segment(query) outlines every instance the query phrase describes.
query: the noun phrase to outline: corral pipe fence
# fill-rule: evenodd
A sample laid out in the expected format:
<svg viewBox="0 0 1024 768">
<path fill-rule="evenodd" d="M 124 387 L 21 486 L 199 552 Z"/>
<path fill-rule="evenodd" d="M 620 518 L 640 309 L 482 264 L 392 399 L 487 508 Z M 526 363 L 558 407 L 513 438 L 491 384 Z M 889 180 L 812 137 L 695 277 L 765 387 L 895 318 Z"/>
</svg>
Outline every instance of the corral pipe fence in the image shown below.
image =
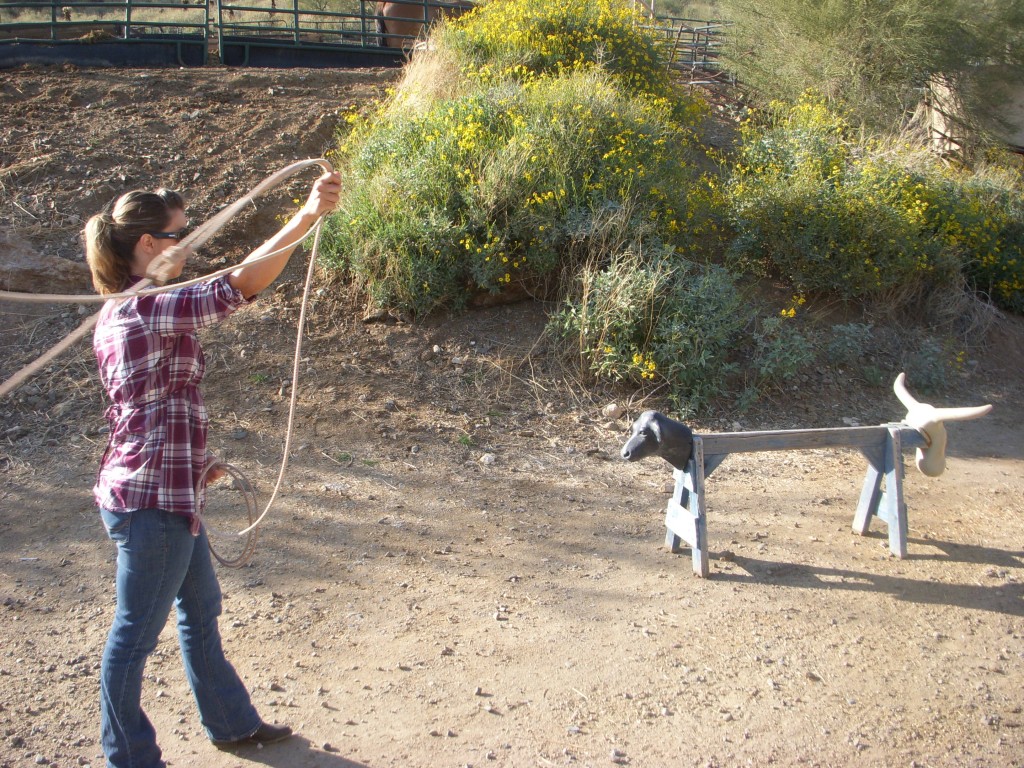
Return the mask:
<svg viewBox="0 0 1024 768">
<path fill-rule="evenodd" d="M 385 66 L 399 63 L 401 57 L 383 48 L 378 28 L 377 3 L 367 0 L 252 0 L 240 3 L 218 2 L 210 25 L 216 30 L 217 48 L 222 63 L 235 66 Z"/>
<path fill-rule="evenodd" d="M 735 84 L 735 77 L 723 67 L 721 53 L 729 23 L 720 21 L 705 21 L 672 17 L 654 19 L 653 29 L 666 43 L 669 69 L 681 77 L 690 85 Z"/>
<path fill-rule="evenodd" d="M 718 20 L 701 20 L 671 16 L 658 16 L 656 0 L 633 0 L 633 5 L 650 20 L 648 29 L 654 33 L 655 37 L 665 44 L 668 68 L 689 85 L 735 84 L 735 77 L 724 68 L 721 55 L 730 22 Z"/>
<path fill-rule="evenodd" d="M 331 67 L 391 66 L 402 63 L 430 21 L 439 15 L 457 15 L 469 5 L 465 0 L 409 0 L 393 5 L 386 18 L 377 11 L 382 4 L 371 0 L 171 0 L 160 2 L 137 0 L 87 1 L 73 0 L 23 1 L 0 0 L 0 68 L 27 63 L 64 63 L 135 66 L 164 65 L 203 66 L 212 58 L 230 66 L 282 66 Z M 651 29 L 665 45 L 670 68 L 691 84 L 729 81 L 719 57 L 726 23 L 655 16 L 645 2 Z"/>
<path fill-rule="evenodd" d="M 111 64 L 130 64 L 137 59 L 156 64 L 201 65 L 206 63 L 208 20 L 205 4 L 192 6 L 186 2 L 140 2 L 133 0 L 118 2 L 81 2 L 74 0 L 44 2 L 0 2 L 0 66 L 39 62 L 46 63 L 86 61 L 94 60 Z"/>
<path fill-rule="evenodd" d="M 82 2 L 78 0 L 52 0 L 48 2 L 0 2 L 0 39 L 6 41 L 96 41 L 104 39 L 138 40 L 154 34 L 207 37 L 207 17 L 205 5 L 190 5 L 186 2 L 158 2 L 131 0 L 124 2 Z"/>
</svg>

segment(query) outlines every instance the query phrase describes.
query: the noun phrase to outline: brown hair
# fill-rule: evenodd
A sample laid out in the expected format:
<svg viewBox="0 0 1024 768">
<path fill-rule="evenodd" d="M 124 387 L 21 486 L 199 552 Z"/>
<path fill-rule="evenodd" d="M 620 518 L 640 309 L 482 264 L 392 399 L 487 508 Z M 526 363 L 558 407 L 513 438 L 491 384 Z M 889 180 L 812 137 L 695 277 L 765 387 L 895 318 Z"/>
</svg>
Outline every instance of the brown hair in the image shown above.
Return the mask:
<svg viewBox="0 0 1024 768">
<path fill-rule="evenodd" d="M 152 192 L 137 190 L 126 193 L 115 200 L 104 210 L 89 219 L 83 232 L 85 242 L 86 260 L 91 271 L 93 285 L 100 294 L 116 293 L 123 290 L 129 283 L 134 248 L 144 234 L 161 231 L 169 223 L 173 210 L 184 210 L 184 200 L 178 192 L 162 188 Z"/>
</svg>

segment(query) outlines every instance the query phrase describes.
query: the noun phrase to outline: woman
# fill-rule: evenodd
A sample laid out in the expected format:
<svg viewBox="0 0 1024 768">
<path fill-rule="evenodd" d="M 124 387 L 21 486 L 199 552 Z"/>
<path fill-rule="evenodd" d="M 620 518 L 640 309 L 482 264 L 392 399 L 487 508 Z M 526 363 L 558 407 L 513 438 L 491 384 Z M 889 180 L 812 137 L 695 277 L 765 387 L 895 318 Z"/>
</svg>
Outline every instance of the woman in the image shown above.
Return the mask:
<svg viewBox="0 0 1024 768">
<path fill-rule="evenodd" d="M 179 642 L 186 672 L 208 737 L 220 749 L 248 742 L 269 743 L 291 736 L 291 728 L 264 723 L 253 707 L 248 692 L 223 653 L 216 617 L 221 613 L 221 592 L 211 561 L 206 535 L 197 516 L 196 482 L 206 465 L 207 416 L 199 388 L 206 364 L 195 332 L 223 319 L 271 284 L 284 268 L 292 252 L 319 217 L 335 208 L 341 188 L 337 173 L 320 176 L 299 213 L 228 276 L 150 296 L 106 302 L 93 336 L 101 380 L 112 404 L 106 412 L 111 432 L 93 493 L 109 536 L 117 545 L 116 612 L 103 655 L 101 670 L 101 739 L 109 768 L 147 768 L 163 766 L 154 728 L 142 710 L 140 700 L 144 667 L 174 604 L 177 608 Z M 108 210 L 91 218 L 85 227 L 86 253 L 95 288 L 102 294 L 122 292 L 141 280 L 152 261 L 182 239 L 187 223 L 182 196 L 168 190 L 130 192 L 117 199 Z M 277 250 L 281 252 L 259 263 L 248 263 Z M 181 274 L 183 260 L 173 269 L 172 278 Z"/>
</svg>

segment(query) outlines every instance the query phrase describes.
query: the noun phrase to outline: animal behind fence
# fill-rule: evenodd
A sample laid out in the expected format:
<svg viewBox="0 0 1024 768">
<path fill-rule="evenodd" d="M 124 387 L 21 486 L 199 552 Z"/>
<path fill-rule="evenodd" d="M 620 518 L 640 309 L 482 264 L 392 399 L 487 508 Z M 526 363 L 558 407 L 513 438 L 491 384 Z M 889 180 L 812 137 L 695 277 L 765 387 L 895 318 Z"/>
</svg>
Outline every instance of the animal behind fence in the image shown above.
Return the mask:
<svg viewBox="0 0 1024 768">
<path fill-rule="evenodd" d="M 453 0 L 453 2 L 436 3 L 432 2 L 408 2 L 404 3 L 390 2 L 378 2 L 375 7 L 376 25 L 382 46 L 401 49 L 411 49 L 419 36 L 433 23 L 442 17 L 457 17 L 474 8 L 474 4 L 463 0 Z"/>
</svg>

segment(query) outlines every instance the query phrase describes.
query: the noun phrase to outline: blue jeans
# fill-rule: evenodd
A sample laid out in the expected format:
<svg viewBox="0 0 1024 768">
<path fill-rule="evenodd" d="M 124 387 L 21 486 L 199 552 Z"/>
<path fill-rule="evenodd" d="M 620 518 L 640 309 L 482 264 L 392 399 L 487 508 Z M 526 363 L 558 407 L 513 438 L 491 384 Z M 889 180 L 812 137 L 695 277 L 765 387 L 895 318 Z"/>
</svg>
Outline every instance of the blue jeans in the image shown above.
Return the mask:
<svg viewBox="0 0 1024 768">
<path fill-rule="evenodd" d="M 221 590 L 213 568 L 205 530 L 193 538 L 186 518 L 155 509 L 116 513 L 101 508 L 101 516 L 110 538 L 117 544 L 116 613 L 103 654 L 101 670 L 101 741 L 109 768 L 159 768 L 163 766 L 154 728 L 141 708 L 141 688 L 146 660 L 154 649 L 174 603 L 177 610 L 178 635 L 185 671 L 199 710 L 201 723 L 211 739 L 228 741 L 248 738 L 262 722 L 251 702 L 249 694 L 223 652 L 217 618 L 221 612 Z"/>
</svg>

